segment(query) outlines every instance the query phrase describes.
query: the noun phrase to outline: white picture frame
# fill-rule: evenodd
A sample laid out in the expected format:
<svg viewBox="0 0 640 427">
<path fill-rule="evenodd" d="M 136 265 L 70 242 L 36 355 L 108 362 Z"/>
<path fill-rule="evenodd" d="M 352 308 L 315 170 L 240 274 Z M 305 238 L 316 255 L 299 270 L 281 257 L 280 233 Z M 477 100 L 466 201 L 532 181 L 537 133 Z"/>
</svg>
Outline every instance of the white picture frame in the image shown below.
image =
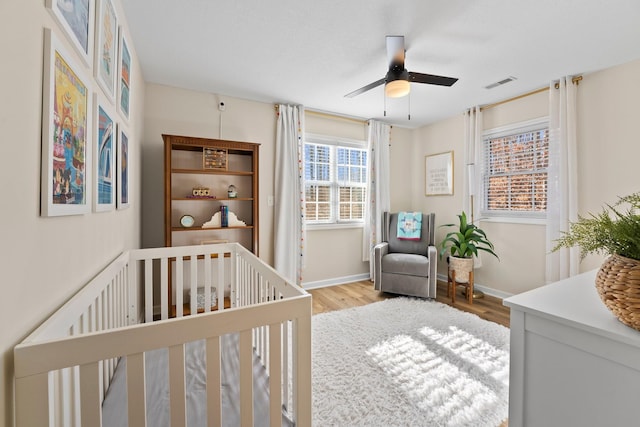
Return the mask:
<svg viewBox="0 0 640 427">
<path fill-rule="evenodd" d="M 93 109 L 94 119 L 94 131 L 93 152 L 94 169 L 93 180 L 93 212 L 104 212 L 114 210 L 116 197 L 116 149 L 117 124 L 115 115 L 110 103 L 104 101 L 104 97 L 95 92 Z"/>
<path fill-rule="evenodd" d="M 119 30 L 118 65 L 118 87 L 117 108 L 123 118 L 128 121 L 129 120 L 131 104 L 131 71 L 132 59 L 131 52 L 129 48 L 128 38 L 124 33 L 122 25 Z"/>
<path fill-rule="evenodd" d="M 46 0 L 45 5 L 60 26 L 86 66 L 91 67 L 93 62 L 95 10 L 95 0 Z"/>
<path fill-rule="evenodd" d="M 453 165 L 453 151 L 446 152 L 425 156 L 425 196 L 450 195 L 454 195 Z"/>
<path fill-rule="evenodd" d="M 114 103 L 116 98 L 117 78 L 119 69 L 118 64 L 118 19 L 115 9 L 111 0 L 96 0 L 95 41 L 94 70 L 95 79 L 109 101 Z"/>
<path fill-rule="evenodd" d="M 117 209 L 120 210 L 126 209 L 130 206 L 131 194 L 131 177 L 129 165 L 130 165 L 130 138 L 122 125 L 118 125 L 118 132 L 117 169 L 116 173 L 117 189 Z"/>
<path fill-rule="evenodd" d="M 84 214 L 91 211 L 91 191 L 92 161 L 91 151 L 92 113 L 90 80 L 84 74 L 84 67 L 80 67 L 51 29 L 44 28 L 44 55 L 42 125 L 41 194 L 41 217 Z"/>
</svg>

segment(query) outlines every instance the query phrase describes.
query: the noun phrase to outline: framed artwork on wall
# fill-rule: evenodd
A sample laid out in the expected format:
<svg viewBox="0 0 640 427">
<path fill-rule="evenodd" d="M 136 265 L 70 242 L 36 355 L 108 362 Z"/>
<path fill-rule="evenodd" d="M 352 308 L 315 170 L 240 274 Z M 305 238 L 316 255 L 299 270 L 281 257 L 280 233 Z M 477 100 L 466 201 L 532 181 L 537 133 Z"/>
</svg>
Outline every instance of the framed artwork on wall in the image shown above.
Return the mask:
<svg viewBox="0 0 640 427">
<path fill-rule="evenodd" d="M 95 5 L 94 0 L 46 0 L 46 7 L 52 14 L 67 36 L 74 47 L 78 52 L 83 61 L 87 66 L 91 67 L 92 62 L 94 31 L 94 21 Z"/>
<path fill-rule="evenodd" d="M 453 150 L 447 152 L 425 156 L 425 196 L 444 195 L 453 195 Z"/>
<path fill-rule="evenodd" d="M 91 211 L 91 187 L 88 183 L 91 176 L 90 134 L 91 113 L 89 80 L 84 76 L 83 71 L 68 53 L 50 29 L 45 29 L 44 36 L 43 107 L 42 117 L 41 216 L 52 216 L 82 214 Z"/>
<path fill-rule="evenodd" d="M 117 209 L 125 209 L 129 207 L 130 193 L 129 166 L 129 141 L 127 133 L 119 125 L 118 140 L 117 167 L 117 180 L 118 184 L 117 197 Z"/>
<path fill-rule="evenodd" d="M 117 37 L 118 21 L 114 6 L 111 0 L 97 0 L 96 7 L 95 61 L 94 68 L 94 73 L 97 81 L 100 86 L 109 100 L 113 102 L 116 96 L 116 86 L 118 70 L 117 59 L 117 48 L 118 41 Z"/>
<path fill-rule="evenodd" d="M 115 205 L 116 180 L 115 175 L 116 129 L 116 124 L 113 113 L 107 104 L 102 101 L 102 97 L 95 93 L 94 100 L 94 119 L 95 139 L 93 143 L 94 179 L 93 178 L 94 186 L 93 190 L 94 198 L 93 208 L 95 212 L 101 212 L 113 210 Z"/>
<path fill-rule="evenodd" d="M 118 100 L 117 102 L 119 111 L 123 117 L 128 120 L 129 119 L 130 109 L 131 67 L 131 57 L 127 40 L 124 34 L 124 29 L 120 26 L 119 35 L 120 33 L 119 44 L 119 67 Z"/>
</svg>

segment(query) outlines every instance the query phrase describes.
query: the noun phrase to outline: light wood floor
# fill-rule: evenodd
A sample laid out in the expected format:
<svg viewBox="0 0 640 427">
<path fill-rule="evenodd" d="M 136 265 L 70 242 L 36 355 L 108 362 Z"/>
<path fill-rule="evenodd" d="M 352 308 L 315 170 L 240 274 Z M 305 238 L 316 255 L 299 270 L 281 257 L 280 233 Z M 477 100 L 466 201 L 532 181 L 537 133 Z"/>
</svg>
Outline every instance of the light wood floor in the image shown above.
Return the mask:
<svg viewBox="0 0 640 427">
<path fill-rule="evenodd" d="M 309 291 L 313 298 L 313 314 L 360 306 L 398 296 L 396 295 L 381 293 L 373 289 L 373 283 L 369 281 L 359 281 L 353 283 L 310 290 Z M 510 313 L 509 308 L 503 305 L 501 299 L 486 295 L 482 298 L 474 300 L 470 306 L 464 297 L 462 287 L 457 291 L 455 304 L 451 304 L 451 299 L 447 297 L 447 283 L 438 281 L 436 301 L 451 305 L 461 310 L 477 314 L 481 318 L 509 327 L 509 319 Z M 498 427 L 508 427 L 508 420 L 506 420 Z"/>
<path fill-rule="evenodd" d="M 369 281 L 360 281 L 352 283 L 310 290 L 309 292 L 313 297 L 313 314 L 360 306 L 398 296 L 397 295 L 381 293 L 373 289 L 373 283 Z M 446 283 L 439 280 L 436 301 L 456 307 L 461 310 L 473 313 L 484 319 L 509 327 L 509 308 L 503 305 L 501 299 L 486 295 L 482 298 L 474 300 L 472 304 L 468 304 L 463 295 L 463 288 L 459 288 L 456 297 L 456 304 L 451 304 L 451 299 L 447 297 Z"/>
</svg>

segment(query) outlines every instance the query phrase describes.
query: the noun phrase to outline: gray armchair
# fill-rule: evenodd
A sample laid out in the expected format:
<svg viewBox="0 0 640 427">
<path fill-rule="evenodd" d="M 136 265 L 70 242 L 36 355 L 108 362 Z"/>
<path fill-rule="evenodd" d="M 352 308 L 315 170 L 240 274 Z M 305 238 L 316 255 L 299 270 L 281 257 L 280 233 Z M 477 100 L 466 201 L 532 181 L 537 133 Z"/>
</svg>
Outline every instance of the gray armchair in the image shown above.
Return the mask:
<svg viewBox="0 0 640 427">
<path fill-rule="evenodd" d="M 382 242 L 374 247 L 374 288 L 379 291 L 427 298 L 436 298 L 436 280 L 437 252 L 434 242 L 434 232 L 435 214 L 422 214 L 421 240 L 402 240 L 397 238 L 398 213 L 385 212 L 383 216 L 382 233 Z"/>
</svg>

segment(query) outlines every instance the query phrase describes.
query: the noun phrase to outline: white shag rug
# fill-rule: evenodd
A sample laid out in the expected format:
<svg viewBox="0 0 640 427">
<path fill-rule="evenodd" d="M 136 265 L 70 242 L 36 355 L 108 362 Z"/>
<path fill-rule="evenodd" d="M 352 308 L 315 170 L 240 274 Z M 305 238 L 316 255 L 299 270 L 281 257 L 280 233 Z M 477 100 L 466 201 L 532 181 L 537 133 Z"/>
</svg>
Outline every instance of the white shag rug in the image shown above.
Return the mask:
<svg viewBox="0 0 640 427">
<path fill-rule="evenodd" d="M 471 314 L 434 301 L 398 297 L 360 307 L 320 314 L 313 316 L 313 360 L 312 381 L 314 426 L 430 426 L 449 426 L 498 427 L 508 416 L 509 336 L 509 329 Z"/>
</svg>

